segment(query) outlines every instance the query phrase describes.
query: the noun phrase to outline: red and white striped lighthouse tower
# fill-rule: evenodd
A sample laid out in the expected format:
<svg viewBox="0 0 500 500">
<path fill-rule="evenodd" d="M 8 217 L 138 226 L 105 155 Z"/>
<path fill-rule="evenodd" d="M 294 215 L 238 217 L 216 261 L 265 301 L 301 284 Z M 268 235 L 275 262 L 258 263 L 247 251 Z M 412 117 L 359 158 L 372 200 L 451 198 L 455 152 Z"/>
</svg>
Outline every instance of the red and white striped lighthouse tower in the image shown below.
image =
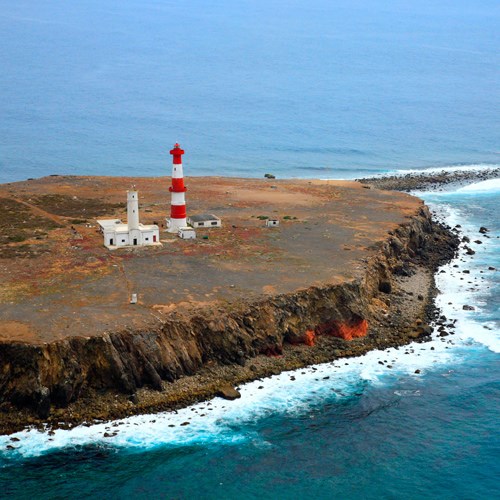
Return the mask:
<svg viewBox="0 0 500 500">
<path fill-rule="evenodd" d="M 173 155 L 172 178 L 172 186 L 168 189 L 171 193 L 171 210 L 170 219 L 167 219 L 167 232 L 176 233 L 180 227 L 187 227 L 186 213 L 185 193 L 187 189 L 184 185 L 182 161 L 182 155 L 185 153 L 177 142 L 169 153 Z"/>
</svg>

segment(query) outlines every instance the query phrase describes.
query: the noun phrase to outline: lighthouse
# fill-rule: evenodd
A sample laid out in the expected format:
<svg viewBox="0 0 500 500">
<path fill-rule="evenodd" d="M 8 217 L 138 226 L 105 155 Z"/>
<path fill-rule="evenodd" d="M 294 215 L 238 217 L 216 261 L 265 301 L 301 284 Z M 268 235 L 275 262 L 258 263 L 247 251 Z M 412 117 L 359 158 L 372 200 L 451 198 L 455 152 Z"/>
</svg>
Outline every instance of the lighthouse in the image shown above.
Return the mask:
<svg viewBox="0 0 500 500">
<path fill-rule="evenodd" d="M 167 219 L 167 231 L 173 233 L 177 233 L 180 227 L 187 227 L 186 212 L 185 193 L 187 189 L 184 185 L 182 161 L 182 155 L 185 153 L 177 142 L 169 153 L 173 155 L 172 178 L 172 184 L 169 190 L 171 193 L 171 208 L 170 219 Z"/>
<path fill-rule="evenodd" d="M 138 197 L 138 193 L 135 189 L 127 191 L 127 222 L 129 230 L 139 230 L 139 218 Z"/>
</svg>

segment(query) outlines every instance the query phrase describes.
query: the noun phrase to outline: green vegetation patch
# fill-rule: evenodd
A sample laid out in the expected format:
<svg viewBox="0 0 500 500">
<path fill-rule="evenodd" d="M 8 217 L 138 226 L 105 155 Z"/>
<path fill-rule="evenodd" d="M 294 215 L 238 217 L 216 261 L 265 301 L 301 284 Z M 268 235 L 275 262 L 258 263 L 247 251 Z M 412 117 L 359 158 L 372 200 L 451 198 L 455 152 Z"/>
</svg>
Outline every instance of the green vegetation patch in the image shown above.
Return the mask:
<svg viewBox="0 0 500 500">
<path fill-rule="evenodd" d="M 0 198 L 0 245 L 22 242 L 30 238 L 45 234 L 49 230 L 60 227 L 57 223 L 50 219 L 33 213 L 31 209 L 27 206 L 14 200 L 6 198 Z M 2 249 L 2 257 L 4 253 L 4 249 Z"/>
<path fill-rule="evenodd" d="M 56 194 L 48 194 L 34 197 L 33 196 L 26 200 L 30 203 L 48 212 L 59 216 L 74 217 L 80 220 L 89 217 L 96 217 L 104 215 L 111 215 L 117 209 L 125 209 L 125 203 L 110 204 L 112 203 L 106 203 L 101 199 L 79 198 L 75 196 Z"/>
<path fill-rule="evenodd" d="M 9 246 L 0 246 L 0 258 L 3 259 L 28 258 L 34 258 L 44 254 L 50 252 L 50 249 L 48 245 L 39 245 L 21 244 L 23 245 Z"/>
</svg>

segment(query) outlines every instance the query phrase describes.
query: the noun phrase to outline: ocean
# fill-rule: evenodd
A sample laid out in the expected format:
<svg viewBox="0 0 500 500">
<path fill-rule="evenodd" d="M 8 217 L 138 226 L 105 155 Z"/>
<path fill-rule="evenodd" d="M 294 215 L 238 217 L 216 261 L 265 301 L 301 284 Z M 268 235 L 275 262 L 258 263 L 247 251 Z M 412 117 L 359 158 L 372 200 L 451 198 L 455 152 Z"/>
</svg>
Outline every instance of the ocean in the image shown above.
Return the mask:
<svg viewBox="0 0 500 500">
<path fill-rule="evenodd" d="M 261 176 L 268 172 L 284 177 L 342 177 L 365 176 L 380 170 L 500 162 L 498 141 L 499 67 L 499 6 L 497 0 L 451 0 L 410 2 L 406 0 L 250 0 L 236 2 L 227 0 L 90 0 L 69 3 L 62 0 L 0 0 L 0 114 L 0 182 L 5 182 L 51 174 L 170 175 L 170 147 L 178 140 L 185 150 L 185 172 L 194 175 Z"/>
<path fill-rule="evenodd" d="M 499 4 L 494 1 L 302 1 L 120 1 L 70 3 L 59 1 L 0 1 L 0 183 L 53 174 L 169 176 L 171 146 L 178 140 L 186 151 L 183 161 L 186 175 L 254 176 L 351 178 L 385 173 L 448 169 L 481 169 L 499 165 Z M 241 387 L 242 398 L 232 403 L 217 399 L 173 413 L 156 414 L 50 433 L 31 430 L 0 438 L 0 496 L 16 498 L 227 498 L 470 499 L 499 497 L 500 331 L 500 181 L 491 180 L 437 192 L 420 193 L 437 217 L 468 236 L 476 255 L 461 254 L 437 273 L 438 307 L 456 325 L 455 334 L 418 344 L 286 373 Z M 103 437 L 106 429 L 119 430 L 115 437 Z M 392 370 L 378 363 L 389 360 Z"/>
</svg>

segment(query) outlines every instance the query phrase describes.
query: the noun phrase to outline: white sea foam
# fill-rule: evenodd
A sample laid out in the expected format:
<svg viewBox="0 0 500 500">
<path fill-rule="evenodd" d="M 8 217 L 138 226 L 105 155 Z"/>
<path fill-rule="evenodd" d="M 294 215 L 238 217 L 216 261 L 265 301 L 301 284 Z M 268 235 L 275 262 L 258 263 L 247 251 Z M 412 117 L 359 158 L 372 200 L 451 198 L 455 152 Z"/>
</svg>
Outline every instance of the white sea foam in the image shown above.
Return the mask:
<svg viewBox="0 0 500 500">
<path fill-rule="evenodd" d="M 249 440 L 258 444 L 261 439 L 247 425 L 271 414 L 291 412 L 295 414 L 307 411 L 313 406 L 321 403 L 326 397 L 345 398 L 363 390 L 363 385 L 367 383 L 376 385 L 396 382 L 403 375 L 413 375 L 418 368 L 423 374 L 427 370 L 451 363 L 453 356 L 449 341 L 437 339 L 425 344 L 418 344 L 397 350 L 373 351 L 361 357 L 341 360 L 285 373 L 241 386 L 241 399 L 230 402 L 218 398 L 174 412 L 136 416 L 114 422 L 77 427 L 70 430 L 57 429 L 52 435 L 34 429 L 0 437 L 0 453 L 6 458 L 37 456 L 52 450 L 73 448 L 78 446 L 95 445 L 124 447 L 141 450 L 163 445 L 173 446 L 208 443 L 235 443 Z M 7 445 L 14 446 L 15 450 L 6 450 Z M 13 442 L 11 436 L 20 440 Z M 181 425 L 187 421 L 189 425 Z M 412 351 L 410 355 L 404 353 Z"/>
<path fill-rule="evenodd" d="M 489 192 L 498 192 L 500 189 L 500 181 L 499 177 L 494 179 L 491 179 L 472 184 L 460 188 L 456 191 L 461 194 L 471 194 Z"/>
<path fill-rule="evenodd" d="M 446 191 L 429 190 L 431 191 L 417 190 L 411 192 L 412 195 L 425 199 L 428 204 L 435 206 L 441 216 L 451 225 L 463 220 L 465 215 L 461 212 L 447 213 L 447 204 L 440 204 L 462 195 L 480 195 L 497 194 L 500 190 L 500 178 L 495 178 L 469 184 L 463 186 L 447 187 Z"/>
<path fill-rule="evenodd" d="M 436 275 L 436 285 L 440 292 L 436 299 L 436 304 L 443 312 L 445 316 L 456 320 L 455 339 L 464 343 L 470 341 L 482 344 L 494 352 L 500 353 L 500 332 L 494 321 L 485 321 L 483 312 L 492 289 L 493 280 L 498 271 L 494 269 L 489 270 L 487 263 L 498 246 L 498 240 L 494 238 L 482 238 L 482 244 L 468 243 L 462 243 L 459 255 L 451 262 L 441 267 Z M 456 208 L 449 205 L 436 203 L 436 200 L 449 198 L 449 193 L 432 193 L 429 198 L 435 201 L 429 204 L 433 210 L 437 210 L 438 216 L 451 226 L 460 224 L 462 233 L 467 236 L 473 241 L 479 236 L 477 224 L 468 218 L 465 209 Z M 487 190 L 493 192 L 500 187 L 500 182 L 484 181 L 476 185 L 482 185 L 481 192 Z M 471 246 L 475 250 L 475 255 L 467 255 L 465 251 L 466 246 Z"/>
<path fill-rule="evenodd" d="M 438 174 L 442 172 L 452 173 L 455 172 L 478 172 L 490 170 L 494 170 L 500 168 L 500 164 L 487 164 L 479 163 L 481 164 L 459 165 L 454 165 L 439 167 L 432 167 L 420 169 L 400 169 L 389 172 L 382 175 L 395 175 L 418 174 Z"/>
<path fill-rule="evenodd" d="M 417 175 L 426 175 L 430 176 L 443 173 L 467 173 L 480 172 L 484 173 L 500 169 L 500 164 L 472 164 L 468 165 L 455 165 L 439 167 L 432 167 L 416 169 L 396 169 L 375 173 L 377 172 L 364 171 L 360 173 L 353 170 L 351 174 L 341 177 L 336 176 L 336 177 L 321 178 L 321 180 L 352 180 L 365 177 L 372 178 L 382 178 L 392 176 L 398 176 L 403 177 L 408 174 Z"/>
<path fill-rule="evenodd" d="M 462 253 L 460 258 L 440 269 L 446 272 L 437 274 L 436 279 L 436 284 L 441 293 L 436 300 L 436 305 L 441 308 L 446 317 L 456 319 L 455 338 L 464 342 L 470 340 L 484 345 L 494 352 L 500 353 L 500 333 L 494 322 L 482 320 L 482 315 L 488 293 L 488 280 L 484 274 L 480 274 L 480 270 L 472 265 L 472 258 Z M 470 271 L 466 275 L 464 271 Z M 490 271 L 493 273 L 498 271 Z"/>
</svg>

